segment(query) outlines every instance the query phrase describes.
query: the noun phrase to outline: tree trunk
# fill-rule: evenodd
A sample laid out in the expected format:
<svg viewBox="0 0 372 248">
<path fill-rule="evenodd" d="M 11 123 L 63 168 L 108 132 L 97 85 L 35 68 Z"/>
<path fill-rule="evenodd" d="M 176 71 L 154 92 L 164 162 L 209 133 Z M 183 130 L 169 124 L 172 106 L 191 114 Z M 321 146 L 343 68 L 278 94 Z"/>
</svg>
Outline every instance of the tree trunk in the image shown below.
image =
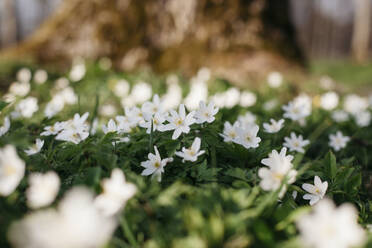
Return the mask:
<svg viewBox="0 0 372 248">
<path fill-rule="evenodd" d="M 165 72 L 178 70 L 190 74 L 204 66 L 211 68 L 216 73 L 235 81 L 258 74 L 265 74 L 271 70 L 281 70 L 303 64 L 304 60 L 295 40 L 295 34 L 290 22 L 289 9 L 289 4 L 287 0 L 275 1 L 263 0 L 91 0 L 65 0 L 54 16 L 50 19 L 28 40 L 10 53 L 30 53 L 42 62 L 65 61 L 70 62 L 74 57 L 79 56 L 91 59 L 95 59 L 103 56 L 111 58 L 117 67 L 126 70 L 132 70 L 142 66 L 150 66 L 157 71 Z"/>
<path fill-rule="evenodd" d="M 1 14 L 0 12 L 0 25 L 1 23 L 0 29 L 1 33 L 0 34 L 0 43 L 2 47 L 5 47 L 15 43 L 17 39 L 17 28 L 16 23 L 15 6 L 15 2 L 12 0 L 3 0 L 2 3 L 3 6 L 1 6 L 0 10 L 2 10 Z"/>
<path fill-rule="evenodd" d="M 355 10 L 354 27 L 352 39 L 352 49 L 353 57 L 356 62 L 361 63 L 365 62 L 368 58 L 369 53 L 368 52 L 370 32 L 371 7 L 371 0 L 354 0 L 355 6 Z"/>
</svg>

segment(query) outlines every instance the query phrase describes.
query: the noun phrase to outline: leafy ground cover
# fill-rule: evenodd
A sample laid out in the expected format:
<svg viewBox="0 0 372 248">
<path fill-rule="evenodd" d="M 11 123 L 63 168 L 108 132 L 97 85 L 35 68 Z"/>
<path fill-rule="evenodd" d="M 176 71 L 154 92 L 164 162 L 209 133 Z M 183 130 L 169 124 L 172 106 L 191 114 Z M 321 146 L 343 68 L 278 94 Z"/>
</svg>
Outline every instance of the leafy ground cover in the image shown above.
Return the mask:
<svg viewBox="0 0 372 248">
<path fill-rule="evenodd" d="M 16 82 L 2 92 L 0 142 L 0 247 L 29 247 L 279 247 L 367 247 L 372 245 L 371 154 L 371 98 L 354 94 L 340 95 L 333 91 L 335 82 L 328 80 L 317 93 L 301 94 L 278 73 L 270 74 L 264 87 L 253 90 L 235 88 L 223 80 L 212 78 L 206 68 L 189 80 L 177 75 L 162 77 L 149 73 L 123 74 L 108 70 L 109 63 L 104 61 L 99 64 L 76 63 L 68 74 L 48 73 L 37 68 L 25 69 L 11 67 L 2 78 L 11 78 Z"/>
</svg>

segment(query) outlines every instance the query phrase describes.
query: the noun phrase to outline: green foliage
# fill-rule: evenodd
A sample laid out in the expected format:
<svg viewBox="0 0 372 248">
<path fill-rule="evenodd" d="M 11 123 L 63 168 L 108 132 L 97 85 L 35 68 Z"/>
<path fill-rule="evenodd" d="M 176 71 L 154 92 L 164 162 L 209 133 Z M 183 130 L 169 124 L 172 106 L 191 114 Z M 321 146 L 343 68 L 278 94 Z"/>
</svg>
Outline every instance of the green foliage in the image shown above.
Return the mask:
<svg viewBox="0 0 372 248">
<path fill-rule="evenodd" d="M 13 121 L 9 132 L 0 138 L 0 147 L 13 143 L 18 149 L 18 153 L 27 164 L 26 175 L 17 190 L 8 197 L 0 197 L 0 247 L 7 247 L 6 231 L 12 221 L 19 219 L 29 211 L 26 205 L 25 192 L 28 185 L 27 177 L 31 172 L 55 170 L 61 179 L 60 199 L 67 190 L 76 185 L 85 185 L 97 194 L 101 192 L 100 182 L 109 176 L 113 168 L 119 168 L 124 171 L 126 179 L 137 186 L 138 192 L 127 204 L 120 217 L 120 224 L 108 247 L 230 247 L 301 247 L 295 222 L 301 215 L 310 211 L 309 203 L 301 198 L 305 192 L 301 187 L 303 183 L 312 183 L 315 175 L 329 182 L 327 197 L 332 198 L 338 205 L 348 201 L 359 209 L 359 223 L 365 226 L 372 221 L 372 204 L 368 179 L 364 174 L 371 174 L 372 154 L 368 152 L 371 148 L 372 127 L 360 128 L 351 122 L 335 127 L 326 111 L 315 110 L 304 127 L 287 119 L 283 130 L 276 134 L 269 134 L 260 129 L 259 135 L 263 139 L 257 149 L 248 149 L 236 144 L 224 142 L 220 135 L 225 121 L 234 122 L 238 115 L 244 113 L 247 109 L 237 106 L 231 109 L 221 109 L 212 124 L 191 125 L 191 131 L 175 140 L 171 140 L 171 132 L 153 132 L 149 135 L 146 130 L 138 127 L 130 134 L 130 142 L 112 144 L 122 137 L 112 133 L 105 134 L 98 132 L 77 145 L 73 143 L 58 141 L 51 137 L 43 137 L 45 143 L 41 152 L 29 157 L 22 151 L 32 144 L 46 125 L 71 118 L 73 113 L 90 111 L 90 124 L 98 116 L 103 124 L 108 118 L 100 116 L 99 107 L 109 102 L 121 110 L 117 114 L 123 114 L 118 98 L 113 94 L 110 84 L 120 78 L 125 78 L 132 83 L 142 80 L 153 82 L 153 90 L 158 93 L 164 92 L 164 79 L 150 74 L 117 74 L 111 71 L 105 72 L 91 64 L 85 78 L 71 85 L 79 95 L 79 104 L 67 107 L 53 119 L 45 119 L 42 114 L 35 114 L 33 118 Z M 296 182 L 288 187 L 287 193 L 282 199 L 278 199 L 279 192 L 265 192 L 259 186 L 258 169 L 262 167 L 261 161 L 274 149 L 279 150 L 282 146 L 284 138 L 293 130 L 311 141 L 304 154 L 292 153 L 294 157 L 293 163 L 298 173 Z M 161 184 L 139 174 L 143 170 L 139 163 L 146 160 L 149 152 L 153 152 L 153 145 L 157 146 L 162 157 L 173 157 L 174 161 L 166 165 Z M 279 107 L 270 111 L 263 111 L 262 103 L 273 98 L 275 92 L 257 91 L 258 103 L 249 109 L 258 116 L 260 126 L 271 118 L 278 119 L 283 115 Z M 184 162 L 174 154 L 183 147 L 190 147 L 195 137 L 202 138 L 201 150 L 206 150 L 195 162 Z M 328 146 L 328 135 L 339 129 L 343 130 L 353 138 L 345 150 L 333 153 Z M 50 97 L 47 93 L 53 86 L 53 80 L 57 78 L 52 76 L 48 82 L 42 85 L 34 85 L 31 94 L 39 97 L 39 105 L 42 110 Z M 0 101 L 2 117 L 9 113 L 12 107 Z M 226 86 L 220 80 L 215 88 L 218 92 Z M 291 194 L 295 190 L 299 196 L 294 200 Z M 288 100 L 286 95 L 282 101 Z"/>
</svg>

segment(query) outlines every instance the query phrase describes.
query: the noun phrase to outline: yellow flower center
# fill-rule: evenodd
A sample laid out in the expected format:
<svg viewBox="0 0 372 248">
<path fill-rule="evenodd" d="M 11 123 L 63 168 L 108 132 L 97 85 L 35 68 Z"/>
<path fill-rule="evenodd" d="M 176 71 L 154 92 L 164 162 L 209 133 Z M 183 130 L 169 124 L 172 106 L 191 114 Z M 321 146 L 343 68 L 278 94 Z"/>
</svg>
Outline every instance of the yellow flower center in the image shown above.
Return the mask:
<svg viewBox="0 0 372 248">
<path fill-rule="evenodd" d="M 160 163 L 161 162 L 157 161 L 154 163 L 154 167 L 159 168 L 160 167 Z"/>
<path fill-rule="evenodd" d="M 183 121 L 180 117 L 176 122 L 176 125 L 179 126 L 183 123 Z"/>
<path fill-rule="evenodd" d="M 16 174 L 17 171 L 15 167 L 10 165 L 6 165 L 5 168 L 5 175 L 10 176 Z"/>
</svg>

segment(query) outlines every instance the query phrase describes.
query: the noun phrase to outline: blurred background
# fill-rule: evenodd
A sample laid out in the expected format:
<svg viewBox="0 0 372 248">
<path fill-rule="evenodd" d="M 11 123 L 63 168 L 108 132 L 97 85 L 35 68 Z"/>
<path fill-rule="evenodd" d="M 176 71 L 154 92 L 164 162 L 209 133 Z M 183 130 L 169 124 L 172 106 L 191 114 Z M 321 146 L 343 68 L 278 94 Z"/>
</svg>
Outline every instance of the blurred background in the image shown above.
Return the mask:
<svg viewBox="0 0 372 248">
<path fill-rule="evenodd" d="M 274 70 L 284 71 L 296 68 L 310 68 L 320 73 L 342 69 L 347 66 L 346 72 L 370 68 L 369 60 L 372 48 L 371 27 L 371 8 L 372 0 L 202 0 L 152 0 L 135 0 L 0 0 L 0 48 L 4 51 L 0 54 L 12 57 L 29 55 L 42 63 L 61 63 L 61 61 L 71 63 L 77 57 L 92 59 L 107 57 L 120 69 L 131 70 L 143 66 L 149 66 L 161 72 L 179 70 L 192 73 L 204 66 L 210 67 L 214 72 L 236 82 L 244 77 L 253 77 Z"/>
</svg>

